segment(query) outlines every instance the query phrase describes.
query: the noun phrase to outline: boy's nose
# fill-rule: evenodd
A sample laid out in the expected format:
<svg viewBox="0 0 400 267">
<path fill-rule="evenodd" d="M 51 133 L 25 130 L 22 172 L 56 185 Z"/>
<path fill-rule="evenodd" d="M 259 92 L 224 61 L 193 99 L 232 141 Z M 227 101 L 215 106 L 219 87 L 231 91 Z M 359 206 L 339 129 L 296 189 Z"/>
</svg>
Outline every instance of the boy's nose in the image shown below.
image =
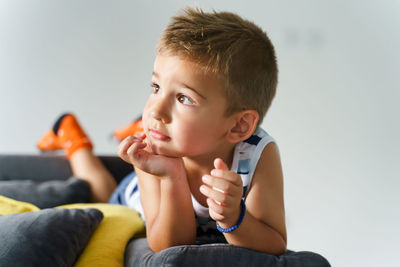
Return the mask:
<svg viewBox="0 0 400 267">
<path fill-rule="evenodd" d="M 168 109 L 167 101 L 165 100 L 160 100 L 155 103 L 154 104 L 151 110 L 150 114 L 154 119 L 162 121 L 163 123 L 167 123 L 170 122 L 169 107 Z"/>
</svg>

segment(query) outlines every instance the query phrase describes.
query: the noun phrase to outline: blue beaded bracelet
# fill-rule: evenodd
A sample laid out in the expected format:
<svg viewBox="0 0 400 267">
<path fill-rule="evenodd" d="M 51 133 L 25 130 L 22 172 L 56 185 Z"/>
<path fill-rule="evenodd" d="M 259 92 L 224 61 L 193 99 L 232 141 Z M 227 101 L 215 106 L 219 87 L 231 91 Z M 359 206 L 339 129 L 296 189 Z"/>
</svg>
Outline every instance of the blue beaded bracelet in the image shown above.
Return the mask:
<svg viewBox="0 0 400 267">
<path fill-rule="evenodd" d="M 241 199 L 241 213 L 238 222 L 233 226 L 229 228 L 223 228 L 218 225 L 218 223 L 217 222 L 217 227 L 218 231 L 222 232 L 223 233 L 229 233 L 235 230 L 239 227 L 243 220 L 246 210 L 246 208 L 245 203 L 243 199 Z"/>
</svg>

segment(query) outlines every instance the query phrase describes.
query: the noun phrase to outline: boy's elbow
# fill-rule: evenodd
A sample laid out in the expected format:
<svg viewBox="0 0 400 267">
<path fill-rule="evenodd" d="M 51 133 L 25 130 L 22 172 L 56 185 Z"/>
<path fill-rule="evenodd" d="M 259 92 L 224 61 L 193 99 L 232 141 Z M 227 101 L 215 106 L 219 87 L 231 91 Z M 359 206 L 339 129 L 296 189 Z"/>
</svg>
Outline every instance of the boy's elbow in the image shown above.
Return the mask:
<svg viewBox="0 0 400 267">
<path fill-rule="evenodd" d="M 286 241 L 284 240 L 282 240 L 279 245 L 277 245 L 274 249 L 267 253 L 277 256 L 279 256 L 285 253 L 286 253 L 287 249 Z"/>
<path fill-rule="evenodd" d="M 282 232 L 280 232 L 276 231 L 276 233 L 273 244 L 275 244 L 269 249 L 272 250 L 266 253 L 268 253 L 277 256 L 279 256 L 287 252 L 287 239 L 286 230 Z"/>
<path fill-rule="evenodd" d="M 149 242 L 148 240 L 148 244 L 151 250 L 156 253 L 168 248 L 175 246 L 184 245 L 190 245 L 195 243 L 193 242 L 175 243 L 173 242 L 166 243 L 158 242 Z"/>
<path fill-rule="evenodd" d="M 273 253 L 273 255 L 278 256 L 285 254 L 287 251 L 287 250 L 286 246 L 282 247 L 281 247 L 277 249 L 275 253 Z"/>
<path fill-rule="evenodd" d="M 165 249 L 175 246 L 184 245 L 191 245 L 195 243 L 195 236 L 191 237 L 187 237 L 179 239 L 171 238 L 160 238 L 160 236 L 156 237 L 147 236 L 147 241 L 150 248 L 153 252 L 158 252 Z"/>
<path fill-rule="evenodd" d="M 287 252 L 287 246 L 286 241 L 282 238 L 278 238 L 280 239 L 275 239 L 273 242 L 271 239 L 267 246 L 264 241 L 256 247 L 248 247 L 255 250 L 268 254 L 276 256 L 279 256 Z"/>
<path fill-rule="evenodd" d="M 156 253 L 157 252 L 161 251 L 169 247 L 165 246 L 161 246 L 159 243 L 155 242 L 151 242 L 148 238 L 148 244 L 151 250 Z"/>
</svg>

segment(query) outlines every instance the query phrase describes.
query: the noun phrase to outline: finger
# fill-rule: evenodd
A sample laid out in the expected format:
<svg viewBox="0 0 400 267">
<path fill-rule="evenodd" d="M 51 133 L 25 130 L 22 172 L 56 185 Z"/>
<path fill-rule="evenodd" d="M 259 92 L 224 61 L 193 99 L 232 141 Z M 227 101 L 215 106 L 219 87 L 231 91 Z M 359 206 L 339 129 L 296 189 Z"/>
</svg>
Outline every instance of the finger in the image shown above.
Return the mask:
<svg viewBox="0 0 400 267">
<path fill-rule="evenodd" d="M 125 151 L 127 148 L 132 142 L 132 138 L 133 137 L 129 136 L 127 137 L 120 142 L 119 147 L 119 151 Z"/>
<path fill-rule="evenodd" d="M 214 161 L 214 166 L 216 169 L 225 170 L 229 170 L 228 166 L 227 165 L 221 158 L 216 158 Z"/>
<path fill-rule="evenodd" d="M 143 140 L 147 137 L 146 136 L 145 132 L 139 132 L 141 133 L 136 133 L 134 136 L 139 138 Z"/>
<path fill-rule="evenodd" d="M 122 159 L 126 161 L 127 160 L 126 156 L 126 152 L 129 147 L 131 146 L 132 142 L 131 137 L 127 137 L 119 144 L 118 149 L 118 154 Z"/>
<path fill-rule="evenodd" d="M 133 136 L 130 136 L 126 138 L 120 143 L 118 154 L 123 160 L 128 161 L 132 160 L 133 154 L 132 154 L 134 149 L 136 148 L 135 152 L 138 148 L 143 148 L 146 146 L 143 141 L 143 140 Z M 134 144 L 142 144 L 138 146 Z"/>
<path fill-rule="evenodd" d="M 234 205 L 229 208 L 222 207 L 217 204 L 216 202 L 211 199 L 207 199 L 207 204 L 209 208 L 209 213 L 211 218 L 212 218 L 216 221 L 224 228 L 228 228 L 234 225 L 238 220 L 239 219 L 241 210 L 240 209 L 240 204 Z M 225 226 L 222 226 L 221 223 L 225 224 Z"/>
<path fill-rule="evenodd" d="M 210 173 L 212 176 L 226 180 L 233 184 L 237 186 L 242 186 L 242 180 L 239 174 L 236 173 L 229 170 L 213 169 Z"/>
<path fill-rule="evenodd" d="M 218 203 L 212 199 L 211 198 L 207 198 L 207 204 L 210 210 L 211 209 L 214 213 L 218 214 L 222 214 L 224 210 L 224 207 L 223 207 Z"/>
<path fill-rule="evenodd" d="M 209 198 L 213 199 L 213 200 L 221 206 L 224 207 L 229 206 L 229 205 L 233 200 L 232 196 L 229 195 L 224 193 L 219 190 L 216 190 L 208 186 L 204 185 L 203 184 L 200 188 L 200 192 Z"/>
<path fill-rule="evenodd" d="M 136 142 L 134 143 L 128 148 L 127 153 L 129 155 L 133 155 L 137 153 L 139 149 L 142 149 L 146 147 L 146 143 L 142 142 Z"/>
<path fill-rule="evenodd" d="M 242 187 L 235 184 L 226 179 L 221 178 L 212 176 L 210 175 L 204 175 L 202 178 L 203 183 L 214 189 L 223 193 L 231 195 L 235 195 L 242 190 Z"/>
<path fill-rule="evenodd" d="M 140 141 L 143 139 L 133 136 L 129 136 L 127 137 L 120 143 L 119 147 L 119 151 L 121 151 L 122 152 L 127 150 L 134 142 Z"/>
<path fill-rule="evenodd" d="M 208 204 L 208 213 L 209 213 L 211 218 L 215 221 L 221 221 L 226 219 L 226 217 L 223 213 L 223 212 L 222 208 L 211 199 L 210 200 L 206 202 L 209 203 L 210 201 L 210 204 Z"/>
</svg>

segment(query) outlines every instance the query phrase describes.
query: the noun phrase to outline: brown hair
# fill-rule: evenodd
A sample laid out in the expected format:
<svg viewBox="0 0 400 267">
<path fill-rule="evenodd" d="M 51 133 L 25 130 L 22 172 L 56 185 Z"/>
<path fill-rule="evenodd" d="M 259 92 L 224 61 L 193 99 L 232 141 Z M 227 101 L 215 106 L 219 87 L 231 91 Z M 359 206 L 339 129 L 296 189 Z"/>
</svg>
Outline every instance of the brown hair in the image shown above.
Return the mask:
<svg viewBox="0 0 400 267">
<path fill-rule="evenodd" d="M 175 16 L 163 33 L 157 45 L 157 52 L 161 54 L 169 53 L 195 61 L 207 71 L 222 75 L 225 91 L 228 101 L 227 116 L 237 111 L 248 109 L 256 110 L 259 115 L 259 124 L 261 123 L 275 95 L 277 84 L 278 71 L 274 47 L 265 32 L 255 24 L 235 14 L 228 12 L 215 12 L 205 13 L 201 9 L 185 8 L 182 15 Z"/>
</svg>

